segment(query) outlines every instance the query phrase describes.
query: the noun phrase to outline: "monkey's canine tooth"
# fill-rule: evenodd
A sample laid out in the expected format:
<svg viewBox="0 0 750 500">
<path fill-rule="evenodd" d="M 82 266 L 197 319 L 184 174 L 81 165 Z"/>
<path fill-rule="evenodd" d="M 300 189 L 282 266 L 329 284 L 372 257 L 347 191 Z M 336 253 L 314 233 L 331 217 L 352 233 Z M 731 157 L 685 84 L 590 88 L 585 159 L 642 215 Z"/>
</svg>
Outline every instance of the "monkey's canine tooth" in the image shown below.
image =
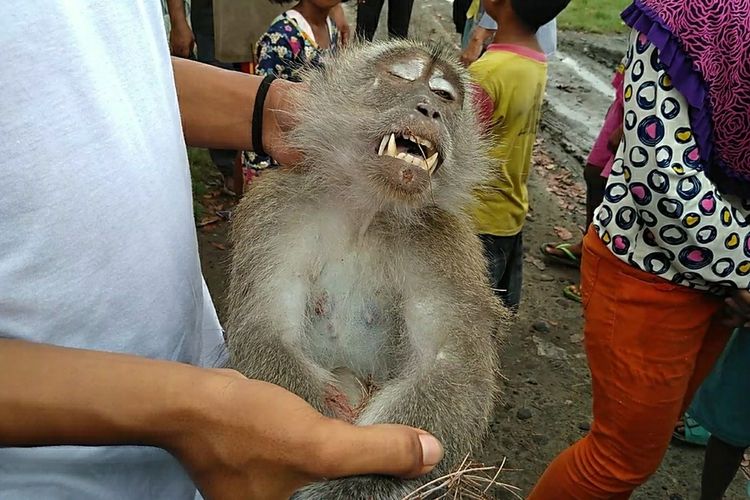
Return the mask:
<svg viewBox="0 0 750 500">
<path fill-rule="evenodd" d="M 378 156 L 382 156 L 388 143 L 389 137 L 390 136 L 384 136 L 381 141 L 378 152 Z"/>
<path fill-rule="evenodd" d="M 438 158 L 438 153 L 434 153 L 431 157 L 425 160 L 425 161 L 428 166 L 428 170 L 432 171 L 434 168 L 437 162 Z"/>
<path fill-rule="evenodd" d="M 392 156 L 396 157 L 397 153 L 396 143 L 395 139 L 395 135 L 391 132 L 388 144 L 388 148 L 387 150 L 389 155 Z"/>
</svg>

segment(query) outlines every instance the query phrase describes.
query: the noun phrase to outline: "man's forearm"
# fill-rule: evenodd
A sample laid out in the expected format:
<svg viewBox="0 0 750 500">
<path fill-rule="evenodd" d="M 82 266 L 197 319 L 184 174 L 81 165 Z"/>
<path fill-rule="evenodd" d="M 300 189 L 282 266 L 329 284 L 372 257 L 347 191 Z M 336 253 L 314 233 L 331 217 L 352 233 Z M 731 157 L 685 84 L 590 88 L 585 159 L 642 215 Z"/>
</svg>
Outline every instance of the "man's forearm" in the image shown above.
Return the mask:
<svg viewBox="0 0 750 500">
<path fill-rule="evenodd" d="M 221 69 L 192 61 L 173 57 L 172 62 L 185 140 L 191 146 L 240 150 L 253 150 L 252 139 L 252 118 L 256 95 L 263 77 Z M 262 141 L 265 151 L 281 164 L 291 164 L 299 159 L 298 153 L 284 146 L 283 134 L 295 120 L 293 88 L 300 85 L 277 78 L 270 86 L 263 108 L 263 120 Z"/>
<path fill-rule="evenodd" d="M 170 21 L 173 26 L 179 23 L 186 23 L 187 21 L 184 3 L 184 0 L 167 0 L 166 4 L 169 17 L 170 17 Z"/>
<path fill-rule="evenodd" d="M 0 338 L 0 446 L 93 445 L 139 444 L 166 447 L 176 439 L 175 422 L 184 422 L 192 407 L 190 394 L 202 378 L 202 369 L 176 363 L 102 352 L 57 347 Z"/>
<path fill-rule="evenodd" d="M 472 32 L 470 36 L 470 43 L 479 45 L 479 46 L 483 45 L 485 41 L 495 33 L 495 32 L 487 29 L 480 26 L 476 26 Z"/>
<path fill-rule="evenodd" d="M 254 100 L 261 81 L 260 77 L 239 72 L 226 70 L 188 60 L 173 57 L 172 62 L 183 128 L 186 142 L 191 146 L 244 150 L 251 150 L 251 125 Z"/>
</svg>

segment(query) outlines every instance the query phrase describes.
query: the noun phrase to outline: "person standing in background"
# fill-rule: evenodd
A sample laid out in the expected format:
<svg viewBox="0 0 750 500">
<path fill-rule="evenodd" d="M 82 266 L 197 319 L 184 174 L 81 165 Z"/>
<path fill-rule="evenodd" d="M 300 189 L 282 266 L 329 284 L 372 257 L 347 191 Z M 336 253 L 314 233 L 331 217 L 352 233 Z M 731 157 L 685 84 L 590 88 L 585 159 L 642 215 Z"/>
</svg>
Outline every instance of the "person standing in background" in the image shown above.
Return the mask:
<svg viewBox="0 0 750 500">
<path fill-rule="evenodd" d="M 750 3 L 731 0 L 635 0 L 621 15 L 630 29 L 623 83 L 623 137 L 609 175 L 603 199 L 584 240 L 581 274 L 585 348 L 591 375 L 593 419 L 589 433 L 562 453 L 549 465 L 528 498 L 532 500 L 626 499 L 657 470 L 666 452 L 677 421 L 725 348 L 735 326 L 745 326 L 750 318 L 750 169 L 746 160 L 750 152 L 750 24 Z M 732 445 L 745 445 L 746 439 L 726 437 Z"/>
<path fill-rule="evenodd" d="M 539 28 L 553 19 L 567 6 L 568 0 L 484 0 L 484 9 L 504 28 L 495 33 L 493 41 L 483 56 L 469 67 L 469 73 L 477 86 L 475 94 L 480 119 L 487 126 L 491 143 L 492 178 L 476 191 L 476 202 L 472 209 L 476 232 L 483 244 L 488 264 L 490 286 L 510 310 L 517 311 L 521 296 L 523 257 L 523 227 L 529 204 L 527 184 L 547 76 L 547 62 L 535 34 Z"/>
<path fill-rule="evenodd" d="M 486 44 L 498 29 L 498 24 L 484 10 L 480 5 L 478 11 L 468 11 L 467 16 L 467 22 L 462 41 L 462 52 L 460 58 L 463 65 L 468 66 L 479 58 L 485 49 Z M 556 19 L 554 19 L 539 28 L 535 35 L 539 45 L 548 59 L 555 54 L 557 46 L 557 28 Z"/>
<path fill-rule="evenodd" d="M 372 41 L 378 26 L 380 16 L 385 0 L 358 0 L 357 13 L 357 23 L 356 30 L 357 36 L 367 40 Z M 388 0 L 388 34 L 389 38 L 406 38 L 408 35 L 408 31 L 413 5 L 413 0 Z"/>
</svg>

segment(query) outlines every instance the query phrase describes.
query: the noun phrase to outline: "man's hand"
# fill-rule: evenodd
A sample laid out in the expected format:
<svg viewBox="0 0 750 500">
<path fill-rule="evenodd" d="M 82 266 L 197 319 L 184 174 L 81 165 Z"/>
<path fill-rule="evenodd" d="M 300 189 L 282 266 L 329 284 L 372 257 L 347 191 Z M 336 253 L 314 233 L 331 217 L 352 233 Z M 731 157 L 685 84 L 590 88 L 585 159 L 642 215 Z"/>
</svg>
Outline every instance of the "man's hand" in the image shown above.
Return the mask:
<svg viewBox="0 0 750 500">
<path fill-rule="evenodd" d="M 287 499 L 294 490 L 318 479 L 370 473 L 413 477 L 430 471 L 442 456 L 442 448 L 435 438 L 421 431 L 403 426 L 389 425 L 358 427 L 322 416 L 300 398 L 277 386 L 247 379 L 232 370 L 209 370 L 175 362 L 0 339 L 0 446 L 105 445 L 136 445 L 155 446 L 168 450 L 181 461 L 207 499 Z"/>
<path fill-rule="evenodd" d="M 286 80 L 278 79 L 272 83 L 267 96 L 264 108 L 264 114 L 262 140 L 264 148 L 269 155 L 282 165 L 293 165 L 299 162 L 301 158 L 301 153 L 289 147 L 285 141 L 285 134 L 289 131 L 296 121 L 296 107 L 302 102 L 299 98 L 304 91 L 305 85 L 298 83 L 292 83 Z"/>
<path fill-rule="evenodd" d="M 176 57 L 186 58 L 189 57 L 193 49 L 194 41 L 194 35 L 188 23 L 185 9 L 184 0 L 167 0 L 166 5 L 170 20 L 171 28 L 169 36 L 169 42 L 171 54 Z"/>
<path fill-rule="evenodd" d="M 442 456 L 441 445 L 431 436 L 415 429 L 393 425 L 358 427 L 322 416 L 300 398 L 274 385 L 250 380 L 231 370 L 216 370 L 201 392 L 206 398 L 199 401 L 195 415 L 177 436 L 176 446 L 171 450 L 184 464 L 206 499 L 265 499 L 288 498 L 295 490 L 318 479 L 373 473 L 411 477 L 429 472 Z"/>
<path fill-rule="evenodd" d="M 172 25 L 169 36 L 170 51 L 173 56 L 187 58 L 191 55 L 195 42 L 193 33 L 186 20 Z"/>
<path fill-rule="evenodd" d="M 723 317 L 722 322 L 727 326 L 735 328 L 745 326 L 750 326 L 750 291 L 744 290 L 735 290 L 725 301 L 725 307 L 723 311 Z"/>
</svg>

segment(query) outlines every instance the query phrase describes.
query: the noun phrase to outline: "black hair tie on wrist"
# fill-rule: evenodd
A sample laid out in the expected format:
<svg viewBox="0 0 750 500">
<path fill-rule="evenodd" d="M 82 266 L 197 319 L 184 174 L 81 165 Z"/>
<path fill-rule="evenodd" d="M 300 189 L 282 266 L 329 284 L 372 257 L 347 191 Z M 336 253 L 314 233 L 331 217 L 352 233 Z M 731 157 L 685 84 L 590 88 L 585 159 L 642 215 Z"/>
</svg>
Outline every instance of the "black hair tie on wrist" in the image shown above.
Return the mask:
<svg viewBox="0 0 750 500">
<path fill-rule="evenodd" d="M 254 152 L 259 156 L 268 156 L 264 150 L 262 141 L 263 119 L 265 101 L 272 82 L 277 78 L 273 75 L 266 75 L 263 79 L 258 89 L 255 100 L 252 119 L 252 143 Z"/>
</svg>

